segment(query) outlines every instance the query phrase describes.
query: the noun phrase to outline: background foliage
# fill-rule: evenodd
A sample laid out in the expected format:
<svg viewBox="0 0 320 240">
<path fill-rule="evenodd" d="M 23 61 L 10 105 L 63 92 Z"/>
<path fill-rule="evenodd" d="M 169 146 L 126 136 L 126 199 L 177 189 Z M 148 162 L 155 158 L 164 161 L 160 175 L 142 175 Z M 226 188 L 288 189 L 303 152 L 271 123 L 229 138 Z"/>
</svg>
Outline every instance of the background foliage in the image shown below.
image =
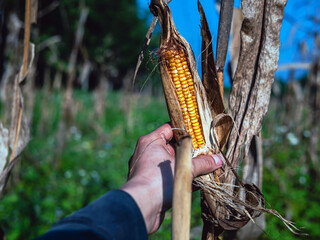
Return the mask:
<svg viewBox="0 0 320 240">
<path fill-rule="evenodd" d="M 135 1 L 124 0 L 118 1 L 107 0 L 103 1 L 93 0 L 87 1 L 65 0 L 56 0 L 54 1 L 39 1 L 39 7 L 37 23 L 33 28 L 31 39 L 38 47 L 42 45 L 41 49 L 38 48 L 39 60 L 37 63 L 37 73 L 36 82 L 38 87 L 44 85 L 44 78 L 45 70 L 49 69 L 52 75 L 59 70 L 66 74 L 71 50 L 74 44 L 75 35 L 81 10 L 84 8 L 89 8 L 89 15 L 85 25 L 85 36 L 82 43 L 77 61 L 78 64 L 75 70 L 79 75 L 81 65 L 88 60 L 92 65 L 92 71 L 90 75 L 90 83 L 91 87 L 97 86 L 101 74 L 107 76 L 109 81 L 115 89 L 122 88 L 127 73 L 132 71 L 135 66 L 139 52 L 140 52 L 147 29 L 146 20 L 148 15 L 146 10 L 141 10 L 138 15 Z M 0 52 L 1 66 L 10 51 L 5 49 L 6 41 L 6 37 L 9 32 L 8 25 L 11 14 L 15 13 L 22 22 L 24 18 L 24 1 L 12 0 L 14 1 L 4 1 L 0 5 L 5 10 L 2 14 L 1 34 L 0 45 L 5 50 Z M 157 45 L 157 39 L 159 38 L 155 32 L 150 49 L 155 49 Z M 149 52 L 147 52 L 146 63 L 149 59 Z M 54 37 L 58 37 L 56 41 L 50 42 Z M 2 75 L 3 68 L 0 68 L 0 75 Z M 153 67 L 150 63 L 148 67 Z M 21 38 L 23 31 L 20 32 Z"/>
</svg>

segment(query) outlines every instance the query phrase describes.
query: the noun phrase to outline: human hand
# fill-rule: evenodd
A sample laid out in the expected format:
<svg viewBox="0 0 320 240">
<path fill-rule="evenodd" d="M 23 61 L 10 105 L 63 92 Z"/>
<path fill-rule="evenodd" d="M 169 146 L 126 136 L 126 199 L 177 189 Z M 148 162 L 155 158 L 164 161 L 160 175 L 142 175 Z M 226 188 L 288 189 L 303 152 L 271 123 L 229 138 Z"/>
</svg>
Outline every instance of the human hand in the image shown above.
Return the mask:
<svg viewBox="0 0 320 240">
<path fill-rule="evenodd" d="M 129 162 L 129 171 L 128 180 L 120 189 L 131 195 L 136 202 L 140 209 L 144 218 L 148 233 L 153 233 L 159 228 L 163 220 L 165 211 L 172 207 L 173 182 L 175 163 L 175 154 L 174 147 L 169 143 L 173 136 L 172 128 L 169 124 L 165 124 L 154 131 L 144 136 L 140 137 L 137 143 L 135 151 Z M 193 178 L 202 175 L 207 174 L 221 167 L 223 163 L 219 155 L 202 155 L 192 159 L 192 172 Z"/>
</svg>

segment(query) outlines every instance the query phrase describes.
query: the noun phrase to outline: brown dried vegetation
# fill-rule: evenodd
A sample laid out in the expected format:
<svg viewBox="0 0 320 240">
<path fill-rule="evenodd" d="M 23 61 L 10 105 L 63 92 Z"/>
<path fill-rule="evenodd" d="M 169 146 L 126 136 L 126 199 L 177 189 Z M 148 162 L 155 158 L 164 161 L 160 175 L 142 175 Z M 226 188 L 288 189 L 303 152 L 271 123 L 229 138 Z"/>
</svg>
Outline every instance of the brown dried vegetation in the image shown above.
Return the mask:
<svg viewBox="0 0 320 240">
<path fill-rule="evenodd" d="M 223 75 L 217 73 L 216 69 L 223 70 L 227 48 L 227 44 L 221 44 L 222 39 L 227 40 L 229 37 L 231 18 L 222 17 L 223 25 L 229 28 L 227 35 L 218 38 L 219 45 L 217 50 L 219 58 L 218 65 L 215 64 L 213 53 L 211 36 L 203 9 L 199 2 L 199 10 L 201 17 L 202 53 L 202 83 L 197 71 L 194 57 L 191 47 L 176 29 L 168 5 L 160 0 L 153 0 L 150 6 L 150 10 L 159 20 L 162 31 L 159 54 L 159 66 L 170 119 L 174 130 L 175 139 L 178 141 L 188 133 L 193 137 L 193 133 L 188 126 L 190 121 L 186 117 L 184 105 L 188 101 L 199 104 L 193 108 L 198 108 L 201 125 L 203 131 L 204 145 L 199 148 L 195 142 L 193 156 L 203 154 L 222 153 L 226 144 L 225 167 L 217 173 L 218 179 L 212 174 L 196 179 L 202 190 L 202 209 L 204 224 L 203 239 L 217 238 L 224 230 L 235 230 L 240 228 L 263 212 L 268 212 L 280 218 L 290 230 L 294 231 L 295 227 L 274 210 L 264 208 L 264 196 L 255 184 L 244 184 L 235 171 L 241 159 L 247 159 L 251 143 L 253 137 L 259 135 L 263 119 L 267 111 L 275 71 L 277 68 L 280 42 L 279 37 L 283 14 L 286 1 L 268 1 L 258 2 L 250 0 L 242 1 L 243 23 L 241 29 L 241 44 L 239 59 L 233 80 L 233 84 L 229 100 L 228 114 L 223 104 L 223 89 L 221 85 L 223 81 Z M 176 72 L 171 67 L 167 53 L 177 52 L 187 56 L 186 61 L 194 81 L 195 101 L 180 94 L 179 88 L 181 83 L 176 83 L 175 76 Z M 223 6 L 222 13 L 234 11 L 230 1 Z M 241 155 L 241 150 L 244 145 L 244 155 Z"/>
</svg>

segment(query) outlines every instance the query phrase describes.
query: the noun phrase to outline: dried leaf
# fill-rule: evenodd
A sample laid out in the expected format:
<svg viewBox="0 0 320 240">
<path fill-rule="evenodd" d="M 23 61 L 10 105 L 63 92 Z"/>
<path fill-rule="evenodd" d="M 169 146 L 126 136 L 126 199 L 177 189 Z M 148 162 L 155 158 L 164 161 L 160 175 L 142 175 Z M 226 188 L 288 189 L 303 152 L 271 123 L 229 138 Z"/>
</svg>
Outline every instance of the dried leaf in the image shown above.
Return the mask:
<svg viewBox="0 0 320 240">
<path fill-rule="evenodd" d="M 3 191 L 9 177 L 11 171 L 18 159 L 18 157 L 29 141 L 30 133 L 29 123 L 24 113 L 23 104 L 23 98 L 21 90 L 20 85 L 26 77 L 32 65 L 34 57 L 34 50 L 35 48 L 33 44 L 29 44 L 28 51 L 32 52 L 27 54 L 29 57 L 28 62 L 23 61 L 25 62 L 21 67 L 19 73 L 15 77 L 13 82 L 13 86 L 10 88 L 12 92 L 8 96 L 12 97 L 11 116 L 10 129 L 8 133 L 9 139 L 7 139 L 7 146 L 11 149 L 11 153 L 9 161 L 6 165 L 2 172 L 0 170 L 0 198 L 2 197 Z M 2 125 L 1 124 L 1 128 L 0 141 L 3 137 L 2 134 L 4 133 Z M 0 164 L 2 164 L 2 148 L 1 151 L 1 159 Z M 6 162 L 6 157 L 4 157 L 4 161 Z M 28 64 L 26 68 L 24 64 Z M 6 156 L 8 155 L 8 147 Z"/>
<path fill-rule="evenodd" d="M 267 111 L 270 97 L 271 87 L 274 80 L 274 74 L 277 68 L 279 53 L 280 42 L 279 37 L 285 7 L 287 0 L 265 1 L 243 0 L 241 6 L 244 18 L 241 33 L 241 48 L 239 60 L 229 100 L 229 108 L 234 120 L 234 125 L 229 139 L 227 155 L 234 168 L 239 158 L 241 145 L 245 144 L 245 156 L 247 156 L 252 138 L 260 132 L 263 119 Z"/>
<path fill-rule="evenodd" d="M 276 2 L 267 0 L 263 2 L 251 0 L 243 0 L 241 5 L 244 18 L 241 31 L 241 50 L 232 88 L 229 101 L 229 107 L 234 123 L 228 144 L 227 155 L 232 168 L 236 168 L 240 155 L 240 150 L 243 145 L 245 146 L 245 153 L 244 158 L 247 157 L 252 138 L 260 132 L 263 119 L 268 107 L 271 88 L 278 62 L 279 50 L 280 45 L 279 38 L 284 9 L 286 2 L 285 0 L 277 0 Z M 219 206 L 217 210 L 217 218 L 220 225 L 225 229 L 234 230 L 242 226 L 242 224 L 263 212 L 268 212 L 278 217 L 287 225 L 290 230 L 294 229 L 290 223 L 284 219 L 275 211 L 264 208 L 264 198 L 258 187 L 246 184 L 244 189 L 241 187 L 238 191 L 240 195 L 238 198 L 229 203 L 230 207 L 234 203 L 241 203 L 245 208 L 243 211 L 235 206 L 231 208 L 223 208 Z M 226 171 L 226 177 L 224 183 L 229 184 L 234 184 L 234 174 L 230 171 Z M 234 198 L 237 194 L 233 193 L 230 197 Z M 245 194 L 244 199 L 240 194 Z M 248 202 L 250 207 L 245 206 Z M 236 213 L 232 212 L 236 209 Z"/>
<path fill-rule="evenodd" d="M 259 136 L 254 136 L 254 137 L 251 142 L 250 150 L 248 156 L 244 159 L 243 176 L 243 181 L 247 183 L 252 183 L 259 187 L 260 189 L 262 186 L 263 164 L 262 147 L 262 138 Z"/>
<path fill-rule="evenodd" d="M 28 122 L 23 112 L 23 99 L 20 88 L 19 83 L 19 75 L 17 74 L 15 78 L 13 89 L 13 99 L 11 117 L 11 122 L 10 126 L 8 143 L 11 150 L 11 154 L 10 159 L 3 170 L 0 174 L 0 198 L 2 197 L 3 191 L 9 177 L 11 171 L 14 166 L 18 161 L 18 157 L 27 144 L 29 140 L 29 133 L 30 131 Z M 1 139 L 3 137 L 0 135 Z"/>
<path fill-rule="evenodd" d="M 227 214 L 223 214 L 223 212 L 218 212 L 218 209 L 217 212 L 217 216 L 221 216 L 218 219 L 219 225 L 225 229 L 226 230 L 236 230 L 242 227 L 248 223 L 251 220 L 261 215 L 262 212 L 258 210 L 259 211 L 252 209 L 255 208 L 264 208 L 264 197 L 262 193 L 259 189 L 258 187 L 253 184 L 245 184 L 244 188 L 245 190 L 245 203 L 249 206 L 251 206 L 244 209 L 244 213 L 247 213 L 245 214 L 233 214 L 234 215 Z"/>
<path fill-rule="evenodd" d="M 201 5 L 200 1 L 198 1 L 198 8 L 201 18 L 201 25 L 202 47 L 201 58 L 202 70 L 202 74 L 203 84 L 207 93 L 209 102 L 213 112 L 214 112 L 214 116 L 221 113 L 225 111 L 221 95 L 219 88 L 218 78 L 216 70 L 212 45 L 212 39 L 208 24 L 206 18 L 205 14 Z"/>
<path fill-rule="evenodd" d="M 212 126 L 215 130 L 217 133 L 217 134 L 219 145 L 220 150 L 223 150 L 224 147 L 227 142 L 232 126 L 232 119 L 230 115 L 223 113 L 219 113 L 221 114 L 216 115 L 213 120 L 212 122 Z M 212 135 L 213 137 L 215 136 L 213 135 Z"/>
<path fill-rule="evenodd" d="M 225 0 L 221 2 L 220 14 L 219 19 L 219 26 L 218 31 L 217 42 L 216 57 L 217 59 L 216 63 L 216 67 L 218 70 L 223 72 L 225 66 L 225 62 L 227 54 L 229 39 L 231 26 L 232 18 L 233 14 L 234 0 Z"/>
<path fill-rule="evenodd" d="M 3 195 L 3 191 L 6 185 L 11 172 L 11 171 L 17 162 L 19 158 L 15 158 L 7 164 L 3 171 L 0 175 L 0 199 L 1 199 Z"/>
<path fill-rule="evenodd" d="M 246 184 L 242 187 L 238 187 L 237 190 L 244 190 L 244 200 L 239 199 L 239 192 L 234 192 L 230 184 L 226 185 L 222 183 L 218 184 L 212 179 L 211 184 L 207 184 L 208 181 L 206 181 L 203 176 L 196 179 L 196 183 L 203 189 L 203 197 L 206 201 L 204 206 L 202 206 L 205 221 L 208 221 L 219 225 L 215 228 L 215 232 L 219 230 L 219 226 L 226 230 L 236 230 L 242 227 L 250 220 L 259 216 L 263 212 L 267 212 L 271 213 L 272 211 L 264 207 L 264 197 L 258 187 L 253 184 Z"/>
<path fill-rule="evenodd" d="M 18 81 L 18 76 L 16 76 L 13 91 L 13 97 L 14 95 L 11 116 L 11 121 L 9 135 L 9 144 L 11 151 L 10 162 L 14 159 L 20 154 L 27 144 L 29 140 L 29 133 L 30 131 L 28 122 L 23 113 L 23 99 L 20 87 Z"/>
<path fill-rule="evenodd" d="M 248 0 L 242 1 L 242 10 L 244 14 L 244 19 L 242 27 L 241 36 L 242 42 L 240 56 L 229 102 L 229 108 L 235 123 L 229 141 L 227 155 L 231 163 L 233 168 L 236 168 L 240 153 L 241 146 L 245 143 L 245 157 L 248 152 L 252 137 L 260 132 L 262 121 L 267 109 L 269 101 L 271 86 L 273 82 L 274 74 L 277 67 L 279 50 L 279 37 L 284 8 L 286 1 L 282 1 L 272 2 L 268 0 L 264 2 L 259 2 Z M 269 212 L 279 217 L 283 222 L 291 227 L 276 211 L 270 210 L 264 208 L 264 198 L 259 189 L 254 185 L 245 185 L 239 188 L 244 190 L 244 200 L 241 200 L 233 188 L 234 180 L 234 173 L 226 168 L 226 180 L 222 183 L 227 184 L 225 189 L 220 189 L 218 185 L 212 185 L 212 196 L 218 202 L 214 203 L 207 200 L 208 203 L 213 204 L 215 208 L 208 206 L 221 227 L 228 230 L 235 230 L 243 226 L 252 218 L 259 215 L 262 212 Z M 225 205 L 220 204 L 222 201 Z"/>
<path fill-rule="evenodd" d="M 243 15 L 241 9 L 235 8 L 233 12 L 233 16 L 231 30 L 231 37 L 229 50 L 230 54 L 231 75 L 231 83 L 232 83 L 237 64 L 238 64 L 239 55 L 240 51 L 240 43 L 241 45 L 240 36 L 240 32 L 242 24 L 243 19 Z"/>
<path fill-rule="evenodd" d="M 212 45 L 212 39 L 208 24 L 206 18 L 205 14 L 201 5 L 200 1 L 198 1 L 198 8 L 201 18 L 201 25 L 202 47 L 202 56 L 201 54 L 202 62 L 202 74 L 203 84 L 206 91 L 209 104 L 211 112 L 215 122 L 213 125 L 218 137 L 218 140 L 220 148 L 223 149 L 227 141 L 230 131 L 232 124 L 232 119 L 227 116 L 217 121 L 216 116 L 220 114 L 225 113 L 225 110 L 218 80 L 218 76 L 215 67 L 214 57 Z"/>
</svg>

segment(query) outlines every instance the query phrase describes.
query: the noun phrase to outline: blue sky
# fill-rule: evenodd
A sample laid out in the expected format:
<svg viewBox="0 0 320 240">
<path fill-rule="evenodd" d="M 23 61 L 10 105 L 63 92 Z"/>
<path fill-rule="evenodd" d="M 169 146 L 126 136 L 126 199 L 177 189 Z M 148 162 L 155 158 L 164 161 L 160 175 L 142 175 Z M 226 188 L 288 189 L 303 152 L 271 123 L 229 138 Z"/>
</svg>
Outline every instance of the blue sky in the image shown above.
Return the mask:
<svg viewBox="0 0 320 240">
<path fill-rule="evenodd" d="M 315 25 L 312 21 L 308 20 L 308 16 L 320 16 L 320 0 L 288 0 L 280 36 L 281 47 L 280 48 L 279 65 L 297 62 L 311 62 L 313 38 L 310 32 L 315 31 L 320 32 L 319 25 Z M 197 63 L 200 61 L 201 44 L 200 29 L 200 17 L 197 8 L 197 0 L 173 0 L 169 5 L 171 9 L 176 26 L 181 35 L 190 43 L 195 55 Z M 216 41 L 218 26 L 219 15 L 214 6 L 215 0 L 201 0 L 205 12 L 213 38 L 213 48 L 215 51 L 216 45 Z M 299 46 L 302 41 L 306 43 L 308 51 L 307 57 L 303 59 L 299 51 Z M 138 6 L 142 9 L 147 9 L 150 1 L 144 0 L 138 0 Z M 277 71 L 276 76 L 284 80 L 286 80 L 288 76 L 288 71 Z M 235 0 L 235 7 L 240 7 L 240 0 Z M 304 71 L 296 71 L 298 77 L 304 74 Z M 229 80 L 227 79 L 226 84 L 229 85 Z M 150 13 L 150 19 L 152 17 Z M 228 62 L 229 55 L 227 59 Z"/>
</svg>

